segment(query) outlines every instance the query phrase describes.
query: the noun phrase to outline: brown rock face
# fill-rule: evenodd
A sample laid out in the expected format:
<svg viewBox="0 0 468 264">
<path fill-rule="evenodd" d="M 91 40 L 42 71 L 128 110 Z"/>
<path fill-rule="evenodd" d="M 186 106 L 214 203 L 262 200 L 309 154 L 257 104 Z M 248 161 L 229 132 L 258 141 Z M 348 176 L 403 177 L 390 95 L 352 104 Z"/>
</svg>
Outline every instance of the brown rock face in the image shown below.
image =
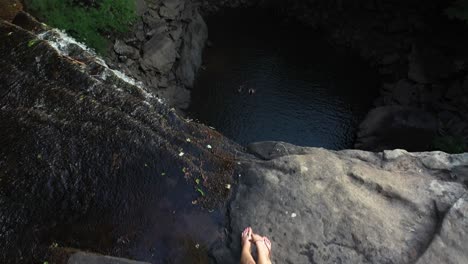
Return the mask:
<svg viewBox="0 0 468 264">
<path fill-rule="evenodd" d="M 7 21 L 11 22 L 18 12 L 22 10 L 23 8 L 22 4 L 17 0 L 0 0 L 0 8 L 1 6 L 0 13 L 0 19 L 3 19 Z"/>
</svg>

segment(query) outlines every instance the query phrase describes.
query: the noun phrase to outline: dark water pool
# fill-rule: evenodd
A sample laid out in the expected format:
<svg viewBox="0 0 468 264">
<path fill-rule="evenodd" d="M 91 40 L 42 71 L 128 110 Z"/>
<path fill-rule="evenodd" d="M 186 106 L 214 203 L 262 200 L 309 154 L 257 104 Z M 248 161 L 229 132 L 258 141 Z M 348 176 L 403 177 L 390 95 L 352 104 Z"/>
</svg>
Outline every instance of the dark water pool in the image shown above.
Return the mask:
<svg viewBox="0 0 468 264">
<path fill-rule="evenodd" d="M 379 87 L 376 73 L 357 56 L 349 52 L 337 50 L 319 33 L 295 23 L 285 21 L 258 11 L 238 10 L 226 12 L 208 19 L 209 35 L 212 46 L 206 49 L 204 55 L 204 68 L 200 73 L 192 92 L 192 103 L 188 110 L 190 115 L 206 124 L 214 127 L 228 137 L 242 144 L 258 141 L 269 140 L 284 141 L 299 145 L 341 149 L 352 147 L 355 138 L 356 128 L 370 107 Z M 253 89 L 255 93 L 249 95 L 249 89 Z"/>
</svg>

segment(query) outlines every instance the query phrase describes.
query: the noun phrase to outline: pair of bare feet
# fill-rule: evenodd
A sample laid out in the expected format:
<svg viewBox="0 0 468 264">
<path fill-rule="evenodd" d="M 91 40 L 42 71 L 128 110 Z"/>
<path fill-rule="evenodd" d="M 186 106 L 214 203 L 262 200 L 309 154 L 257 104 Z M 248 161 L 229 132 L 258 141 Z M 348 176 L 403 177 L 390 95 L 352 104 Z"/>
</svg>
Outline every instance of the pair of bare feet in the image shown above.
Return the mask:
<svg viewBox="0 0 468 264">
<path fill-rule="evenodd" d="M 256 264 L 256 263 L 251 253 L 251 248 L 252 244 L 256 245 L 258 256 L 258 264 L 270 264 L 272 263 L 270 259 L 271 244 L 270 240 L 266 237 L 261 236 L 253 232 L 251 227 L 247 227 L 242 233 L 241 238 L 242 236 L 242 250 L 240 263 L 243 264 Z"/>
</svg>

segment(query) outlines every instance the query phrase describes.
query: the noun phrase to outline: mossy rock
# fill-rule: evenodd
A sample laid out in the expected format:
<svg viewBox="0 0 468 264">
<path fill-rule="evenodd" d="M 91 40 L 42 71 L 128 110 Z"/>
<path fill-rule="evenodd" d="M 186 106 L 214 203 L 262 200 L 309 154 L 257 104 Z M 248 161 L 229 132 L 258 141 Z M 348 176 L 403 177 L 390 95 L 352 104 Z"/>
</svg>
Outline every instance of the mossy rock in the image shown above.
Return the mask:
<svg viewBox="0 0 468 264">
<path fill-rule="evenodd" d="M 80 41 L 102 54 L 106 53 L 109 46 L 109 41 L 106 36 L 113 33 L 123 33 L 129 31 L 131 24 L 137 19 L 135 1 L 121 0 L 95 0 L 91 1 L 63 0 L 25 0 L 27 9 L 40 19 L 52 26 L 65 30 Z"/>
</svg>

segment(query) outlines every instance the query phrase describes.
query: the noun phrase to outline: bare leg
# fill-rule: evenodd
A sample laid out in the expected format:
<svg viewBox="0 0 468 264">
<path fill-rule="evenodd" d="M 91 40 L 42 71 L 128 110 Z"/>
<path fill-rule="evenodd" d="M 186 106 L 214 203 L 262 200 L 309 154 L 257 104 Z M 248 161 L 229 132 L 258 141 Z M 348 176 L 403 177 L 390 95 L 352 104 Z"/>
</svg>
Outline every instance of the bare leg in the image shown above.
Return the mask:
<svg viewBox="0 0 468 264">
<path fill-rule="evenodd" d="M 253 234 L 252 230 L 250 227 L 246 228 L 242 234 L 242 248 L 240 264 L 256 264 L 256 263 L 251 254 L 251 246 L 252 234 Z"/>
<path fill-rule="evenodd" d="M 255 243 L 257 248 L 258 256 L 258 264 L 270 264 L 272 263 L 270 259 L 271 242 L 265 237 L 256 234 L 252 234 L 253 240 Z"/>
</svg>

